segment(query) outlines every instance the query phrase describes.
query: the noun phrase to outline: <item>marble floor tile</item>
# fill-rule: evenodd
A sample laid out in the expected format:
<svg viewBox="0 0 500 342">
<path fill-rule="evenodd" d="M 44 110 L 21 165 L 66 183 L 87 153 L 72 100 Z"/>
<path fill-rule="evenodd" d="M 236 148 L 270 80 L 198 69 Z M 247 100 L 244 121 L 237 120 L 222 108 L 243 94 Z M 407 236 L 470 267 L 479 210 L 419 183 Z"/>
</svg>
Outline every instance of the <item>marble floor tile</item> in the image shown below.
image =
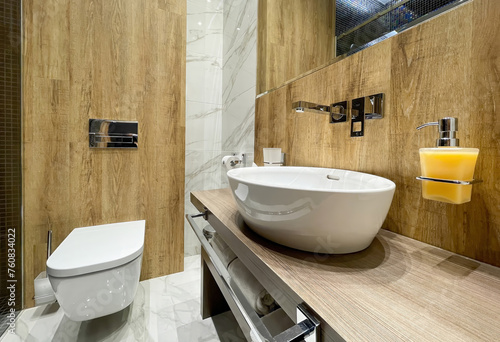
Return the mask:
<svg viewBox="0 0 500 342">
<path fill-rule="evenodd" d="M 207 342 L 217 341 L 228 342 L 242 342 L 246 341 L 243 333 L 235 322 L 235 319 L 230 312 L 227 312 L 202 321 L 195 321 L 191 323 L 180 326 L 177 330 L 177 334 L 179 341 L 183 341 L 196 342 L 200 341 Z"/>
<path fill-rule="evenodd" d="M 180 341 L 199 342 L 197 341 L 210 342 L 220 341 L 212 321 L 210 319 L 205 321 L 195 321 L 191 323 L 183 325 L 177 329 L 177 334 Z"/>
<path fill-rule="evenodd" d="M 200 255 L 185 257 L 185 271 L 178 273 L 148 280 L 141 282 L 133 303 L 125 309 L 115 314 L 84 322 L 75 322 L 68 319 L 57 303 L 50 304 L 24 310 L 20 313 L 16 322 L 16 334 L 6 332 L 0 339 L 1 342 L 43 342 L 47 341 L 90 342 L 100 341 L 107 342 L 139 341 L 144 342 L 156 341 L 167 342 L 216 341 L 244 341 L 243 335 L 231 313 L 229 312 L 202 321 L 200 313 Z"/>
</svg>

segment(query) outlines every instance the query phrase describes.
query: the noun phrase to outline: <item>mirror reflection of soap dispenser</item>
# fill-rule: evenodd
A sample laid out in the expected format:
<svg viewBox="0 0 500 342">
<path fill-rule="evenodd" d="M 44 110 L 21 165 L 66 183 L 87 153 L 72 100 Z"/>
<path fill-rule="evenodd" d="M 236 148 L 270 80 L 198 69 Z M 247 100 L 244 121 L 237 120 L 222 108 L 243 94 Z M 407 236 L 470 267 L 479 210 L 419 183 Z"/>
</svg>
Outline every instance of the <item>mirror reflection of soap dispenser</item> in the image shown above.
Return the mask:
<svg viewBox="0 0 500 342">
<path fill-rule="evenodd" d="M 416 129 L 421 129 L 428 126 L 438 126 L 439 130 L 439 136 L 436 142 L 436 148 L 422 148 L 418 151 L 420 152 L 421 176 L 416 178 L 423 181 L 422 186 L 422 194 L 424 198 L 454 204 L 461 204 L 471 201 L 472 184 L 481 182 L 473 179 L 474 171 L 479 151 L 477 148 L 463 148 L 459 147 L 459 139 L 457 138 L 458 124 L 458 118 L 446 117 L 436 122 L 432 122 L 421 125 Z"/>
</svg>

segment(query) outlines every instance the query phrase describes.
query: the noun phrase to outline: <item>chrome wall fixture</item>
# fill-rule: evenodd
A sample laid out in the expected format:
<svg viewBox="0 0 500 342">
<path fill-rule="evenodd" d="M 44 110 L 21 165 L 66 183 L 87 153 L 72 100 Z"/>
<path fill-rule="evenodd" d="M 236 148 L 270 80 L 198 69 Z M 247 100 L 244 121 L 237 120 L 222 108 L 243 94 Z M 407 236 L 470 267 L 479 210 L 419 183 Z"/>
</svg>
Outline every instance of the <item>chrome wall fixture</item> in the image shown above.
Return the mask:
<svg viewBox="0 0 500 342">
<path fill-rule="evenodd" d="M 383 118 L 383 108 L 384 96 L 383 92 L 378 94 L 372 95 L 359 98 L 352 100 L 351 111 L 351 137 L 360 137 L 364 135 L 365 120 L 374 119 L 379 119 Z"/>
<path fill-rule="evenodd" d="M 104 120 L 100 119 L 89 119 L 89 148 L 131 148 L 138 149 L 138 121 L 132 121 Z"/>
<path fill-rule="evenodd" d="M 347 122 L 348 108 L 348 102 L 346 101 L 340 101 L 342 102 L 338 102 L 331 105 L 331 112 L 330 123 Z"/>
<path fill-rule="evenodd" d="M 330 106 L 322 105 L 304 101 L 292 102 L 292 109 L 299 113 L 309 112 L 330 115 L 330 123 L 348 122 L 347 121 L 350 111 L 351 115 L 351 122 L 350 137 L 360 137 L 364 135 L 364 130 L 365 120 L 375 119 L 379 119 L 383 118 L 384 97 L 383 93 L 376 94 L 358 98 L 352 100 L 350 108 L 348 107 L 349 101 L 343 101 L 331 104 Z"/>
</svg>

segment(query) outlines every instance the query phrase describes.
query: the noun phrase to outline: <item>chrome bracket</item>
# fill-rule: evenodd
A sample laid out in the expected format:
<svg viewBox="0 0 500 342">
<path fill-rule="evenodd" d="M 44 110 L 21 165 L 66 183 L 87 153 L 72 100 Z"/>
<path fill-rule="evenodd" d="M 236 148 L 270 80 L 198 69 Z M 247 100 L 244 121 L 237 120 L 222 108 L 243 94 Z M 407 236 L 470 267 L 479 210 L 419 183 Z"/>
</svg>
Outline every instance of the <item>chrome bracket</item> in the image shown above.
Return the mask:
<svg viewBox="0 0 500 342">
<path fill-rule="evenodd" d="M 208 220 L 209 210 L 206 208 L 204 208 L 204 211 L 202 213 L 190 215 L 190 217 L 195 218 L 202 217 L 206 220 Z"/>
<path fill-rule="evenodd" d="M 319 341 L 319 328 L 320 322 L 313 316 L 309 314 L 309 313 L 303 304 L 299 304 L 297 307 L 297 324 L 274 337 L 275 342 L 285 342 L 296 341 L 315 342 Z"/>
<path fill-rule="evenodd" d="M 484 181 L 478 179 L 474 179 L 466 181 L 458 180 L 452 180 L 446 179 L 434 178 L 428 177 L 420 176 L 415 178 L 418 180 L 425 181 L 429 181 L 443 183 L 461 185 L 469 185 L 481 183 Z"/>
</svg>

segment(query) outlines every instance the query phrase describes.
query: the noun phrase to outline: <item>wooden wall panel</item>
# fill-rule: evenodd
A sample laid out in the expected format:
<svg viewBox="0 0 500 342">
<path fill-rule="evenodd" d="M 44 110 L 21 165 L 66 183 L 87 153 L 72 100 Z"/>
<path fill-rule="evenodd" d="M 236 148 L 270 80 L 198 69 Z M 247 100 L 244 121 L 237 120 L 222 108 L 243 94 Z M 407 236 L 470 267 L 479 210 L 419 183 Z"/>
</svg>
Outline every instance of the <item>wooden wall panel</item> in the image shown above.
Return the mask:
<svg viewBox="0 0 500 342">
<path fill-rule="evenodd" d="M 273 89 L 294 78 L 310 70 L 328 63 L 335 57 L 335 2 L 331 0 L 260 0 L 258 16 L 258 53 L 257 94 Z"/>
<path fill-rule="evenodd" d="M 183 269 L 183 225 L 184 167 L 186 2 L 181 0 L 137 1 L 26 0 L 24 4 L 24 177 L 24 226 L 25 300 L 27 308 L 33 305 L 33 278 L 45 269 L 46 231 L 53 229 L 53 249 L 76 227 L 146 219 L 146 233 L 142 272 L 142 280 L 179 271 Z M 135 120 L 139 121 L 139 150 L 90 150 L 88 146 L 88 118 Z"/>
<path fill-rule="evenodd" d="M 500 172 L 500 125 L 498 104 L 500 100 L 500 25 L 494 18 L 500 17 L 500 3 L 492 0 L 474 0 L 334 64 L 282 87 L 256 100 L 256 134 L 255 155 L 257 163 L 262 164 L 262 147 L 281 147 L 287 154 L 287 165 L 303 165 L 350 169 L 384 176 L 396 182 L 396 194 L 383 228 L 500 267 L 500 188 L 495 180 Z M 474 185 L 472 202 L 460 205 L 454 205 L 422 199 L 421 184 L 414 178 L 420 174 L 418 148 L 434 146 L 438 130 L 434 127 L 419 131 L 415 129 L 418 125 L 450 115 L 459 118 L 459 135 L 461 146 L 481 148 L 474 177 L 485 180 L 482 184 Z M 364 137 L 354 138 L 349 137 L 349 123 L 330 125 L 326 116 L 309 113 L 296 113 L 290 108 L 293 101 L 303 100 L 327 105 L 333 102 L 352 99 L 379 92 L 386 94 L 384 119 L 366 121 Z"/>
</svg>

